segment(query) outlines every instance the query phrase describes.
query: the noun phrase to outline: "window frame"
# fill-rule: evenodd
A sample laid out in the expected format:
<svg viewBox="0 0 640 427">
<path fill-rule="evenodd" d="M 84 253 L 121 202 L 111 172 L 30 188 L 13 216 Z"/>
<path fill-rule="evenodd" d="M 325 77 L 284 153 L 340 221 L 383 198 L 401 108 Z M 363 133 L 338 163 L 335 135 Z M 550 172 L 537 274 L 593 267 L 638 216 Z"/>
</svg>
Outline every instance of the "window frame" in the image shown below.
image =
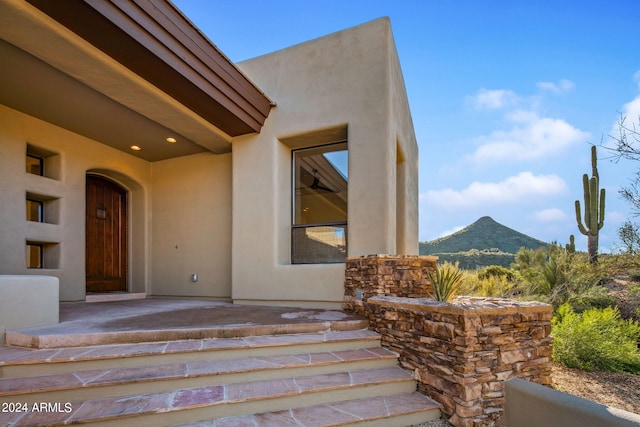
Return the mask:
<svg viewBox="0 0 640 427">
<path fill-rule="evenodd" d="M 345 263 L 348 249 L 348 201 L 347 204 L 347 219 L 343 221 L 327 221 L 304 223 L 296 223 L 296 153 L 335 146 L 344 146 L 344 149 L 328 150 L 325 152 L 331 152 L 346 151 L 348 157 L 349 148 L 347 139 L 341 141 L 298 148 L 291 150 L 291 192 L 290 245 L 290 258 L 291 264 L 328 264 Z M 317 261 L 296 261 L 296 251 L 295 234 L 298 229 L 318 228 L 319 227 L 327 227 L 342 228 L 344 232 L 345 259 L 337 261 L 315 260 Z M 347 196 L 348 194 L 348 163 L 347 166 L 347 175 L 346 179 L 347 185 Z"/>
<path fill-rule="evenodd" d="M 45 222 L 45 201 L 27 197 L 26 200 L 27 210 L 26 217 L 27 221 L 43 223 Z M 37 212 L 37 219 L 30 218 L 30 211 L 29 205 L 30 203 L 35 205 L 38 207 Z"/>
<path fill-rule="evenodd" d="M 44 269 L 44 244 L 40 243 L 30 242 L 26 242 L 26 269 Z M 32 257 L 31 248 L 37 248 L 38 250 L 37 256 L 38 260 L 38 265 L 35 266 L 31 264 Z"/>
<path fill-rule="evenodd" d="M 35 155 L 27 152 L 26 157 L 28 159 L 33 159 L 37 160 L 37 165 L 39 169 L 38 173 L 34 173 L 31 168 L 27 168 L 28 164 L 27 162 L 26 168 L 26 172 L 37 176 L 45 176 L 45 158 L 40 156 Z"/>
</svg>

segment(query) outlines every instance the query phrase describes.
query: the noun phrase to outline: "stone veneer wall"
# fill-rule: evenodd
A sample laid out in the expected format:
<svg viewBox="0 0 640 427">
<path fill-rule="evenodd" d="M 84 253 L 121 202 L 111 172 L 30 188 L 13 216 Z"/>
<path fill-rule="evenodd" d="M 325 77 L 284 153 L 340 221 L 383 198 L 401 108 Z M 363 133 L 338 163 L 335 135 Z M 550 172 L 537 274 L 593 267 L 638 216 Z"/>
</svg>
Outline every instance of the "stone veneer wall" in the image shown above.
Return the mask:
<svg viewBox="0 0 640 427">
<path fill-rule="evenodd" d="M 536 302 L 521 302 L 507 299 L 459 298 L 452 303 L 437 302 L 430 299 L 419 299 L 377 296 L 369 299 L 366 304 L 371 327 L 382 335 L 382 344 L 399 353 L 401 366 L 414 371 L 420 390 L 443 405 L 443 412 L 451 417 L 450 422 L 456 426 L 502 426 L 505 403 L 504 384 L 507 379 L 518 377 L 546 385 L 551 384 L 551 364 L 552 340 L 550 336 L 552 311 L 549 305 Z"/>
<path fill-rule="evenodd" d="M 370 327 L 382 335 L 382 344 L 398 353 L 401 366 L 413 370 L 421 391 L 443 405 L 443 411 L 455 426 L 462 427 L 502 425 L 504 412 L 504 383 L 511 378 L 518 377 L 545 385 L 551 384 L 551 364 L 552 340 L 550 336 L 552 312 L 550 305 L 537 302 L 525 302 L 493 298 L 458 298 L 452 303 L 442 303 L 426 298 L 432 291 L 426 272 L 435 270 L 437 257 L 412 256 L 371 255 L 362 257 L 347 258 L 343 309 L 369 317 Z"/>
<path fill-rule="evenodd" d="M 345 285 L 345 291 L 343 305 L 343 309 L 365 316 L 367 315 L 364 304 L 366 300 L 373 296 L 392 296 L 417 298 L 428 297 L 432 290 L 427 271 L 435 272 L 437 257 L 433 256 L 398 255 L 370 255 L 358 257 L 349 257 L 346 262 Z"/>
</svg>

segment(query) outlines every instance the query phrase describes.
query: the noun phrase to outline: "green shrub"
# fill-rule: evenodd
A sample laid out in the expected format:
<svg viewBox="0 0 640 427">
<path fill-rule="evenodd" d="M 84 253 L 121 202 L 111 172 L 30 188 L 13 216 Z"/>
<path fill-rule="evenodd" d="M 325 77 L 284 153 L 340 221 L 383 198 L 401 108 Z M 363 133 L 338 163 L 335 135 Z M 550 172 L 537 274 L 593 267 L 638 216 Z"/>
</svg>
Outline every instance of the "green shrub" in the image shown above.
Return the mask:
<svg viewBox="0 0 640 427">
<path fill-rule="evenodd" d="M 458 294 L 463 282 L 464 272 L 460 270 L 457 264 L 455 265 L 446 262 L 436 268 L 435 274 L 428 272 L 429 279 L 432 285 L 433 292 L 432 297 L 437 301 L 442 301 L 447 302 L 453 299 Z"/>
<path fill-rule="evenodd" d="M 465 294 L 482 297 L 491 297 L 510 298 L 515 297 L 518 293 L 515 283 L 507 279 L 507 276 L 489 276 L 480 280 L 477 276 L 470 278 L 465 287 Z"/>
<path fill-rule="evenodd" d="M 640 339 L 640 325 L 636 322 L 621 319 L 618 309 L 609 307 L 602 309 L 590 309 L 581 314 L 575 312 L 569 304 L 564 304 L 558 309 L 556 317 L 554 317 L 552 334 L 554 338 L 553 351 L 554 360 L 569 367 L 587 370 L 602 370 L 616 372 L 626 371 L 640 375 L 640 351 L 637 344 Z"/>
<path fill-rule="evenodd" d="M 613 304 L 613 299 L 607 296 L 607 291 L 599 285 L 611 276 L 609 271 L 601 266 L 589 264 L 585 253 L 570 253 L 552 244 L 551 246 L 534 250 L 522 248 L 516 255 L 516 260 L 512 268 L 519 273 L 522 281 L 518 286 L 522 296 L 532 296 L 549 303 L 556 309 L 564 303 L 569 302 L 580 312 L 593 307 L 601 307 Z"/>
<path fill-rule="evenodd" d="M 484 268 L 478 273 L 478 279 L 483 280 L 487 279 L 491 277 L 505 277 L 508 281 L 512 281 L 512 282 L 516 280 L 516 276 L 514 271 L 508 268 L 501 266 L 496 265 L 492 265 Z"/>
<path fill-rule="evenodd" d="M 464 283 L 460 290 L 461 294 L 483 297 L 498 297 L 513 298 L 522 294 L 518 287 L 519 279 L 518 273 L 511 269 L 496 265 L 492 265 L 481 269 L 472 271 L 466 270 L 463 281 Z"/>
<path fill-rule="evenodd" d="M 572 294 L 568 296 L 567 303 L 571 305 L 572 309 L 579 313 L 583 312 L 589 309 L 596 308 L 603 308 L 615 306 L 616 300 L 610 293 L 608 289 L 602 286 L 594 286 Z"/>
</svg>

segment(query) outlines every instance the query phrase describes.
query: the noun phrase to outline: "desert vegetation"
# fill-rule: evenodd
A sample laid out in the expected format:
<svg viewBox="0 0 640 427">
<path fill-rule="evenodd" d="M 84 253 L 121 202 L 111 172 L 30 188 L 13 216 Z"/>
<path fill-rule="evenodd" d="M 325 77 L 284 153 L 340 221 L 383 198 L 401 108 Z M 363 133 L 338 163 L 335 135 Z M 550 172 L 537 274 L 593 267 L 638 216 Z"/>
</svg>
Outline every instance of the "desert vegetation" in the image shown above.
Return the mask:
<svg viewBox="0 0 640 427">
<path fill-rule="evenodd" d="M 532 249 L 522 248 L 516 255 L 514 263 L 508 268 L 501 266 L 490 266 L 472 270 L 464 270 L 462 283 L 458 294 L 489 297 L 503 297 L 547 302 L 553 306 L 554 361 L 571 368 L 640 374 L 640 323 L 640 257 L 628 253 L 600 255 L 598 263 L 592 263 L 587 253 L 570 251 L 556 244 L 544 248 Z"/>
</svg>

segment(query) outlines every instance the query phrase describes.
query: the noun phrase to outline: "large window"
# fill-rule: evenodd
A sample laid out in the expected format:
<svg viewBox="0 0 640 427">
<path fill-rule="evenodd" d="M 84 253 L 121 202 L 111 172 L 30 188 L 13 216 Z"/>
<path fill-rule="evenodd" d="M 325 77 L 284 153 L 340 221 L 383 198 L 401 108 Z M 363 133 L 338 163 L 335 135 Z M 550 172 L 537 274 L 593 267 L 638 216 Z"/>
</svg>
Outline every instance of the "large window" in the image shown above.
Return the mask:
<svg viewBox="0 0 640 427">
<path fill-rule="evenodd" d="M 293 203 L 292 226 L 292 263 L 330 263 L 345 262 L 347 251 L 348 150 L 346 141 L 317 147 L 301 149 L 293 151 Z"/>
</svg>

